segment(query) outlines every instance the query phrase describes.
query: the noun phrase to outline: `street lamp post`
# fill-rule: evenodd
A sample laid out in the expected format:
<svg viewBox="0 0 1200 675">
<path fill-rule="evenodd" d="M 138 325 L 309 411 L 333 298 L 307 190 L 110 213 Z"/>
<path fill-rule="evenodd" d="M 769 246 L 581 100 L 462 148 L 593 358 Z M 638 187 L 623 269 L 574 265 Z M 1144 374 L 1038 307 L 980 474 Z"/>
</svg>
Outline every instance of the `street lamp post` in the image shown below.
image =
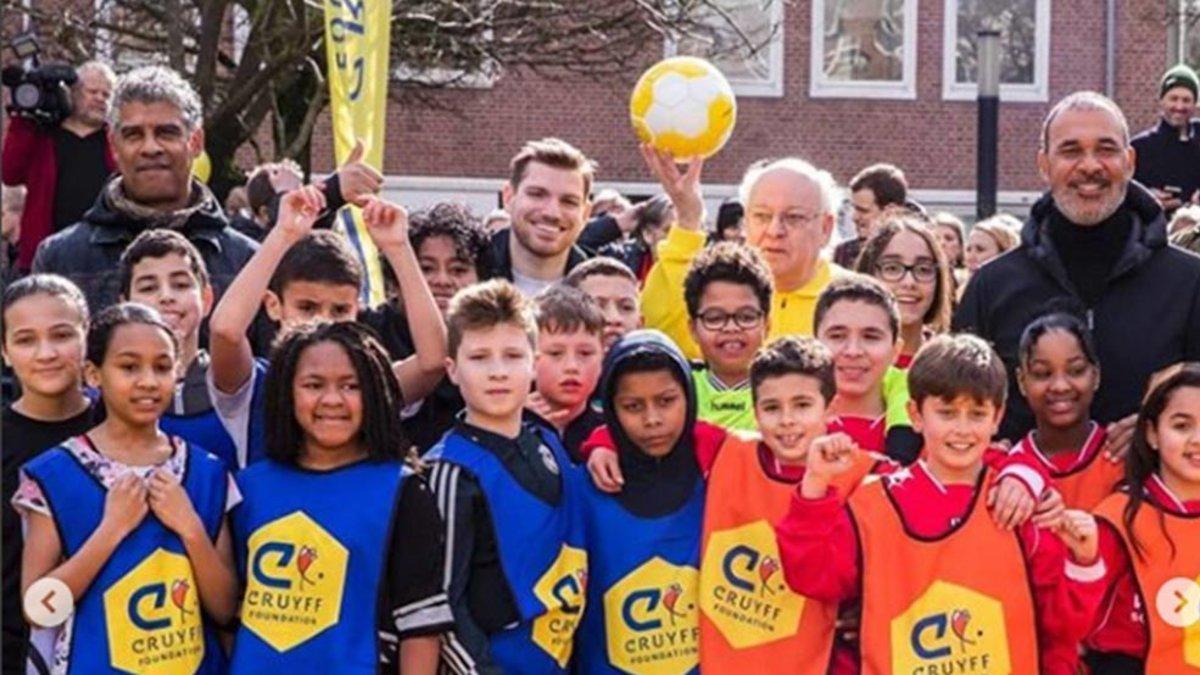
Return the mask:
<svg viewBox="0 0 1200 675">
<path fill-rule="evenodd" d="M 977 32 L 978 74 L 977 163 L 977 216 L 980 220 L 996 214 L 998 182 L 998 132 L 1000 69 L 1000 31 L 993 29 L 985 29 Z"/>
</svg>

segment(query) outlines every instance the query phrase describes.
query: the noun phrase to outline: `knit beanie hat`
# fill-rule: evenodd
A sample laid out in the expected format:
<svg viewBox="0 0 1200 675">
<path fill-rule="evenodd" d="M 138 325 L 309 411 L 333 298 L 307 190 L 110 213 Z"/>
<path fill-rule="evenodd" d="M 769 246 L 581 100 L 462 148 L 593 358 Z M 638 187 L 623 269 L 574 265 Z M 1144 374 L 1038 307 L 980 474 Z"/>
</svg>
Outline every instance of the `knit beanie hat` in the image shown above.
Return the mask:
<svg viewBox="0 0 1200 675">
<path fill-rule="evenodd" d="M 1184 87 L 1191 91 L 1194 97 L 1200 96 L 1200 79 L 1195 71 L 1187 65 L 1181 63 L 1168 70 L 1163 76 L 1160 88 L 1160 98 L 1166 94 L 1169 90 L 1178 87 Z"/>
</svg>

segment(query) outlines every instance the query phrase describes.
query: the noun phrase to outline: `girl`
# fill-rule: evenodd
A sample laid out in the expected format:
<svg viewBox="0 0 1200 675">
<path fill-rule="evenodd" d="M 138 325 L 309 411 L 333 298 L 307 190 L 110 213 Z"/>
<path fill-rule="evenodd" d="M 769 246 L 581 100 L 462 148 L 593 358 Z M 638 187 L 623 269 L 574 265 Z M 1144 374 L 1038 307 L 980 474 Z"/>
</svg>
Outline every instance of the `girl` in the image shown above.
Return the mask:
<svg viewBox="0 0 1200 675">
<path fill-rule="evenodd" d="M 952 297 L 957 298 L 960 290 L 965 286 L 967 275 L 964 265 L 963 255 L 965 239 L 965 227 L 961 219 L 949 212 L 938 212 L 931 217 L 935 232 L 944 251 L 950 268 L 955 286 L 955 291 Z"/>
<path fill-rule="evenodd" d="M 1100 521 L 1100 553 L 1107 571 L 1108 590 L 1097 629 L 1087 641 L 1088 661 L 1095 675 L 1138 673 L 1178 673 L 1194 671 L 1194 615 L 1193 582 L 1184 582 L 1181 589 L 1178 578 L 1194 581 L 1200 574 L 1200 444 L 1200 364 L 1188 363 L 1153 387 L 1142 406 L 1126 468 L 1126 485 L 1099 505 L 1095 512 Z M 1077 518 L 1089 518 L 1085 513 L 1067 512 Z"/>
<path fill-rule="evenodd" d="M 973 275 L 983 264 L 1016 247 L 1019 243 L 1019 235 L 1009 224 L 1009 220 L 1000 215 L 976 223 L 971 229 L 964 252 L 964 262 L 969 275 Z"/>
<path fill-rule="evenodd" d="M 1052 313 L 1035 320 L 1024 331 L 1019 344 L 1018 385 L 1035 417 L 1036 427 L 1012 449 L 1013 454 L 1025 453 L 1043 466 L 1055 480 L 1067 508 L 1089 511 L 1110 494 L 1122 477 L 1123 467 L 1099 457 L 1106 438 L 1106 429 L 1089 418 L 1090 405 L 1100 382 L 1099 364 L 1090 332 L 1080 319 L 1068 313 Z"/>
<path fill-rule="evenodd" d="M 375 335 L 355 322 L 307 325 L 287 334 L 274 351 L 265 384 L 266 417 L 276 421 L 266 429 L 266 459 L 243 470 L 237 480 L 245 500 L 232 513 L 234 545 L 244 585 L 241 618 L 231 660 L 231 673 L 260 673 L 269 668 L 301 672 L 374 673 L 379 662 L 394 659 L 397 639 L 403 673 L 433 673 L 438 659 L 438 632 L 449 624 L 449 609 L 441 589 L 442 555 L 435 505 L 420 478 L 406 476 L 398 456 L 408 446 L 400 426 L 401 393 L 387 354 Z M 406 577 L 378 595 L 385 568 L 385 552 L 398 542 L 386 567 Z M 395 539 L 389 540 L 389 520 L 380 513 L 381 505 L 396 505 Z M 388 615 L 382 650 L 376 647 L 377 616 Z M 413 631 L 425 637 L 405 639 Z"/>
<path fill-rule="evenodd" d="M 83 393 L 82 372 L 88 321 L 88 309 L 82 292 L 69 280 L 55 275 L 32 275 L 7 286 L 3 300 L 3 355 L 20 386 L 21 396 L 4 407 L 0 437 L 3 443 L 3 503 L 9 503 L 17 489 L 19 467 L 40 453 L 84 432 L 96 424 L 99 418 L 98 407 Z M 3 651 L 8 662 L 16 664 L 24 661 L 28 629 L 22 616 L 19 583 L 23 540 L 16 510 L 4 508 L 3 513 Z"/>
<path fill-rule="evenodd" d="M 889 209 L 884 215 L 877 231 L 866 243 L 858 260 L 857 271 L 881 279 L 895 297 L 900 314 L 900 337 L 903 343 L 895 364 L 901 368 L 907 368 L 915 354 L 930 336 L 944 332 L 949 328 L 953 282 L 945 255 L 934 234 L 929 220 L 905 210 Z"/>
<path fill-rule="evenodd" d="M 151 665 L 174 672 L 218 673 L 224 664 L 214 627 L 232 621 L 237 603 L 230 541 L 224 515 L 227 503 L 237 499 L 221 459 L 160 431 L 159 420 L 171 402 L 178 358 L 174 334 L 154 310 L 135 304 L 119 304 L 100 313 L 87 339 L 87 383 L 100 391 L 107 418 L 92 429 L 26 463 L 14 504 L 24 515 L 27 534 L 21 577 L 22 592 L 37 580 L 51 576 L 68 586 L 76 609 L 54 645 L 55 673 L 141 672 Z"/>
</svg>

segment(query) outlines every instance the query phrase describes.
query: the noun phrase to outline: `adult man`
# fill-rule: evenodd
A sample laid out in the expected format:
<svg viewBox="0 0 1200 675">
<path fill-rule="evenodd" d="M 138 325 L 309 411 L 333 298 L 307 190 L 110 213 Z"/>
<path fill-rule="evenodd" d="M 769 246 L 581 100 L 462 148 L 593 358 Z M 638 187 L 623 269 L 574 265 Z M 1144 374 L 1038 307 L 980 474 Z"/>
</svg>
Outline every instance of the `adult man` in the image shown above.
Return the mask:
<svg viewBox="0 0 1200 675">
<path fill-rule="evenodd" d="M 771 269 L 775 285 L 769 322 L 769 339 L 782 335 L 811 335 L 816 298 L 832 279 L 846 273 L 842 268 L 819 257 L 834 228 L 837 188 L 830 174 L 794 157 L 753 164 L 744 176 L 738 195 L 744 206 L 748 244 L 758 249 Z M 659 247 L 659 257 L 645 281 L 642 302 L 645 325 L 663 331 L 679 345 L 689 359 L 700 359 L 700 352 L 689 331 L 689 323 L 684 302 L 684 279 L 692 259 L 705 245 L 704 206 L 700 185 L 701 161 L 695 161 L 682 173 L 671 156 L 643 145 L 642 154 L 676 207 L 677 219 Z"/>
<path fill-rule="evenodd" d="M 1162 204 L 1168 215 L 1185 203 L 1200 203 L 1200 119 L 1195 118 L 1197 107 L 1197 94 L 1200 84 L 1197 74 L 1185 64 L 1179 64 L 1166 72 L 1161 81 L 1159 102 L 1161 117 L 1157 125 L 1138 134 L 1131 142 L 1136 152 L 1136 170 L 1134 178 L 1152 191 Z"/>
<path fill-rule="evenodd" d="M 26 185 L 29 194 L 22 220 L 17 266 L 22 271 L 29 271 L 37 247 L 46 237 L 76 222 L 93 203 L 102 186 L 115 166 L 106 131 L 106 118 L 115 77 L 108 65 L 92 60 L 77 68 L 78 79 L 71 88 L 71 115 L 55 128 L 41 128 L 32 120 L 16 116 L 10 118 L 0 163 L 4 185 Z"/>
<path fill-rule="evenodd" d="M 837 264 L 847 268 L 853 267 L 866 240 L 873 234 L 876 222 L 886 206 L 906 204 L 908 188 L 904 173 L 894 165 L 882 163 L 868 166 L 853 177 L 849 185 L 852 218 L 857 236 L 840 244 L 835 248 L 833 258 Z"/>
<path fill-rule="evenodd" d="M 588 254 L 576 243 L 592 208 L 589 199 L 595 165 L 581 151 L 556 137 L 528 142 L 510 162 L 510 178 L 502 190 L 503 203 L 511 218 L 511 226 L 492 235 L 493 270 L 496 276 L 510 280 L 527 296 L 532 296 L 565 276 L 573 267 L 587 258 Z"/>
<path fill-rule="evenodd" d="M 1039 171 L 1049 190 L 1033 207 L 1017 248 L 985 265 L 971 278 L 954 320 L 954 329 L 974 332 L 993 343 L 1014 377 L 1018 360 L 1017 345 L 1024 327 L 1039 314 L 1057 306 L 1076 304 L 1093 330 L 1101 364 L 1102 380 L 1092 407 L 1093 418 L 1103 423 L 1122 421 L 1110 427 L 1110 452 L 1126 445 L 1133 422 L 1127 418 L 1138 409 L 1145 382 L 1153 372 L 1176 361 L 1200 359 L 1200 259 L 1168 245 L 1163 211 L 1151 193 L 1133 181 L 1135 154 L 1130 144 L 1125 116 L 1115 103 L 1101 94 L 1080 91 L 1061 100 L 1045 118 L 1037 160 Z M 1011 397 L 1000 435 L 1014 441 L 1031 428 L 1033 419 L 1023 398 Z M 1013 379 L 1010 390 L 1019 391 Z"/>
<path fill-rule="evenodd" d="M 192 177 L 191 164 L 204 145 L 200 100 L 190 86 L 174 71 L 161 67 L 144 67 L 125 74 L 117 84 L 110 116 L 110 138 L 120 175 L 106 183 L 94 205 L 79 222 L 43 241 L 32 264 L 35 272 L 52 272 L 71 278 L 84 292 L 94 313 L 117 301 L 119 295 L 118 258 L 125 247 L 142 229 L 167 228 L 178 230 L 197 246 L 205 260 L 213 285 L 220 294 L 257 248 L 253 241 L 229 228 L 219 203 L 205 185 Z"/>
</svg>

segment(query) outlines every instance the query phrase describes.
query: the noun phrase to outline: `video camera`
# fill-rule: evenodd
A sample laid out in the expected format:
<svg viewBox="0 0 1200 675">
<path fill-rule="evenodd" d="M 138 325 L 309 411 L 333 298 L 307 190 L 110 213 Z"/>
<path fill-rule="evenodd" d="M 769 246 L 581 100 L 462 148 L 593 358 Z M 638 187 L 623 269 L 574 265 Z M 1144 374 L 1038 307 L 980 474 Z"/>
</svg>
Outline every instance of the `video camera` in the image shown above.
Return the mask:
<svg viewBox="0 0 1200 675">
<path fill-rule="evenodd" d="M 73 66 L 62 64 L 40 65 L 37 56 L 40 50 L 36 38 L 27 34 L 13 39 L 11 47 L 19 59 L 27 61 L 27 65 L 12 65 L 4 68 L 2 74 L 2 84 L 10 89 L 11 99 L 10 109 L 13 114 L 28 118 L 45 127 L 56 126 L 72 114 L 70 87 L 79 79 Z"/>
</svg>

